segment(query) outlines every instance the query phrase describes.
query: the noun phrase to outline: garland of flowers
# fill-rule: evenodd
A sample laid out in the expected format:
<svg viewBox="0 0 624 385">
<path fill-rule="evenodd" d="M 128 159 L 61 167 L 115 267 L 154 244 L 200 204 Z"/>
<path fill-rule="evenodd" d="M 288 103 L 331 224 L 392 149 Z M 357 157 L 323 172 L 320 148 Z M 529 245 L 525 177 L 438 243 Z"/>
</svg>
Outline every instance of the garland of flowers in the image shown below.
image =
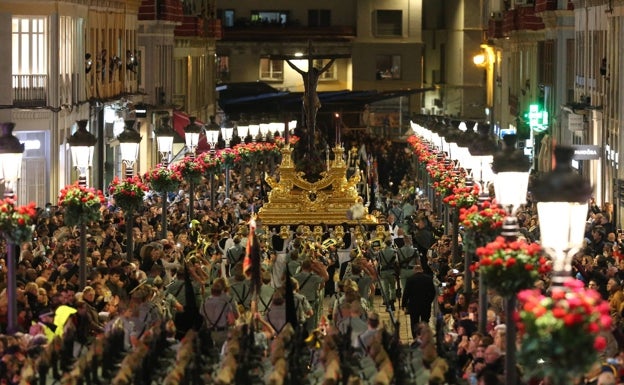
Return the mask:
<svg viewBox="0 0 624 385">
<path fill-rule="evenodd" d="M 187 156 L 171 166 L 173 170 L 181 175 L 182 179 L 197 184 L 200 182 L 205 170 L 204 169 L 204 162 L 198 158 Z"/>
<path fill-rule="evenodd" d="M 461 209 L 470 207 L 474 205 L 478 202 L 479 190 L 479 186 L 475 184 L 474 186 L 465 186 L 465 184 L 460 184 L 459 186 L 452 189 L 452 193 L 446 196 L 442 201 L 450 206 Z"/>
<path fill-rule="evenodd" d="M 459 215 L 460 225 L 464 227 L 463 245 L 467 252 L 472 253 L 476 252 L 477 245 L 484 245 L 494 240 L 498 234 L 502 226 L 506 214 L 505 210 L 496 204 L 488 201 L 483 201 L 480 207 L 475 204 L 468 208 L 463 207 L 459 209 Z"/>
<path fill-rule="evenodd" d="M 84 225 L 101 220 L 101 208 L 105 201 L 102 191 L 82 186 L 76 182 L 61 189 L 58 201 L 58 205 L 64 208 L 64 223 L 69 226 Z"/>
<path fill-rule="evenodd" d="M 142 182 L 141 178 L 136 175 L 130 178 L 121 179 L 116 176 L 109 186 L 109 194 L 114 198 L 116 206 L 120 208 L 125 212 L 135 211 L 142 206 L 145 193 L 148 189 L 146 185 Z"/>
<path fill-rule="evenodd" d="M 152 190 L 160 193 L 164 193 L 176 190 L 182 181 L 182 177 L 178 170 L 159 164 L 143 175 L 145 182 L 149 184 Z"/>
<path fill-rule="evenodd" d="M 221 163 L 224 167 L 228 167 L 229 168 L 233 167 L 235 163 L 239 162 L 241 159 L 237 151 L 233 149 L 227 148 L 220 150 L 217 152 L 217 156 L 221 159 Z"/>
<path fill-rule="evenodd" d="M 210 153 L 203 153 L 197 160 L 202 163 L 202 167 L 204 171 L 204 175 L 207 176 L 217 173 L 221 170 L 221 159 L 217 157 L 213 157 Z"/>
<path fill-rule="evenodd" d="M 518 356 L 519 363 L 523 366 L 526 377 L 541 378 L 548 377 L 553 385 L 570 384 L 576 378 L 586 373 L 592 365 L 598 361 L 598 352 L 606 348 L 607 343 L 603 334 L 611 330 L 612 320 L 609 311 L 610 307 L 608 302 L 603 300 L 597 291 L 584 288 L 583 282 L 574 279 L 570 279 L 564 283 L 564 287 L 553 287 L 550 296 L 546 296 L 536 289 L 523 291 L 518 294 L 519 310 L 517 317 L 517 327 L 522 340 Z M 539 359 L 546 361 L 540 364 L 536 361 Z"/>
<path fill-rule="evenodd" d="M 16 201 L 11 198 L 6 198 L 0 201 L 0 230 L 4 235 L 7 241 L 13 244 L 20 244 L 30 240 L 32 236 L 34 218 L 36 214 L 35 202 L 31 202 L 26 205 L 16 206 Z"/>
<path fill-rule="evenodd" d="M 533 287 L 535 282 L 541 275 L 549 272 L 551 268 L 546 257 L 542 256 L 542 247 L 534 242 L 530 244 L 523 240 L 517 240 L 511 241 L 499 236 L 492 242 L 483 247 L 477 247 L 476 254 L 481 259 L 470 267 L 472 271 L 477 271 L 488 286 L 494 289 L 502 296 L 509 297 L 521 290 Z"/>
</svg>

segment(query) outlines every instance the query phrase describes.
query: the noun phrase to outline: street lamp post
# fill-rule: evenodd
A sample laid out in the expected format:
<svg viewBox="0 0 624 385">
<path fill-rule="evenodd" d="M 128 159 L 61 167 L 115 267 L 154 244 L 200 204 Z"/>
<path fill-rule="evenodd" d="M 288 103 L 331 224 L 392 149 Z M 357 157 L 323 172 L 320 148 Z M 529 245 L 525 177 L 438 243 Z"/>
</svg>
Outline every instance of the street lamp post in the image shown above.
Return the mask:
<svg viewBox="0 0 624 385">
<path fill-rule="evenodd" d="M 230 144 L 233 134 L 233 130 L 234 128 L 231 122 L 227 118 L 222 122 L 221 129 L 221 133 L 224 140 L 226 148 L 230 148 Z M 230 166 L 226 161 L 225 168 L 225 180 L 226 184 L 225 189 L 225 199 L 229 198 L 230 188 Z M 265 137 L 263 134 L 263 138 Z"/>
<path fill-rule="evenodd" d="M 247 121 L 243 117 L 242 113 L 240 118 L 236 125 L 236 130 L 237 134 L 241 141 L 240 145 L 245 145 L 245 141 L 248 135 L 249 131 L 249 125 Z M 245 186 L 245 166 L 244 162 L 240 162 L 241 167 L 240 176 L 240 190 L 244 192 Z M 254 179 L 253 164 L 253 158 L 250 161 L 250 176 L 253 184 Z"/>
<path fill-rule="evenodd" d="M 73 166 L 77 169 L 79 174 L 78 180 L 79 186 L 88 187 L 88 172 L 92 165 L 93 154 L 97 139 L 93 134 L 87 131 L 88 120 L 77 120 L 78 129 L 68 140 L 73 160 Z M 80 245 L 79 268 L 79 285 L 82 290 L 86 285 L 87 270 L 86 263 L 86 253 L 87 249 L 86 240 L 86 223 L 81 220 L 80 227 Z"/>
<path fill-rule="evenodd" d="M 493 156 L 497 149 L 497 145 L 489 131 L 489 125 L 478 124 L 478 135 L 475 135 L 473 141 L 469 144 L 468 149 L 471 159 L 467 165 L 471 170 L 474 180 L 479 183 L 480 191 L 484 192 L 487 187 L 487 182 L 486 177 L 491 175 L 491 172 L 484 172 L 483 169 L 490 170 Z M 487 314 L 487 288 L 483 279 L 479 278 L 479 331 L 485 333 Z M 469 127 L 467 131 L 471 131 Z"/>
<path fill-rule="evenodd" d="M 523 150 L 515 150 L 516 135 L 507 135 L 503 137 L 504 147 L 502 151 L 496 153 L 493 157 L 492 169 L 495 173 L 494 184 L 497 202 L 506 210 L 507 215 L 504 220 L 503 235 L 512 240 L 517 239 L 519 226 L 518 221 L 514 214 L 519 207 L 526 202 L 530 165 L 529 159 L 524 155 Z M 516 303 L 516 295 L 505 298 L 506 334 L 506 343 L 505 366 L 506 384 L 515 384 L 517 375 L 516 366 L 516 325 L 513 319 Z"/>
<path fill-rule="evenodd" d="M 190 158 L 193 159 L 195 158 L 195 152 L 199 142 L 199 137 L 203 127 L 196 123 L 196 117 L 192 116 L 189 119 L 189 124 L 184 129 L 185 137 L 185 141 L 187 149 L 187 153 Z M 188 219 L 189 225 L 194 218 L 194 186 L 195 182 L 191 178 L 189 181 L 189 215 Z"/>
<path fill-rule="evenodd" d="M 121 159 L 125 167 L 124 174 L 126 178 L 132 178 L 134 174 L 134 165 L 138 157 L 139 149 L 139 145 L 142 138 L 140 134 L 134 129 L 136 120 L 126 120 L 123 131 L 119 134 L 118 139 L 120 147 Z M 126 259 L 131 260 L 133 253 L 133 237 L 132 232 L 134 221 L 134 213 L 130 210 L 126 213 Z"/>
<path fill-rule="evenodd" d="M 538 179 L 533 190 L 533 195 L 537 202 L 537 207 L 540 225 L 541 245 L 553 258 L 553 285 L 563 287 L 563 283 L 572 276 L 572 259 L 574 255 L 582 246 L 588 209 L 588 201 L 592 193 L 592 188 L 589 182 L 575 172 L 571 165 L 574 150 L 569 147 L 557 146 L 554 151 L 556 164 L 554 170 Z"/>
<path fill-rule="evenodd" d="M 210 117 L 210 122 L 206 128 L 206 135 L 207 141 L 210 146 L 210 154 L 212 159 L 214 159 L 216 152 L 216 147 L 218 142 L 220 131 L 220 127 L 215 121 L 214 115 Z M 215 191 L 214 180 L 215 178 L 213 169 L 211 167 L 209 178 L 210 176 L 210 191 L 211 209 L 215 210 L 214 209 L 215 205 Z"/>
<path fill-rule="evenodd" d="M 249 123 L 249 134 L 253 140 L 251 141 L 255 143 L 257 141 L 257 137 L 260 131 L 260 125 L 258 121 L 254 119 L 252 119 Z"/>
<path fill-rule="evenodd" d="M 169 123 L 170 119 L 169 116 L 163 116 L 160 120 L 160 124 L 154 131 L 157 140 L 158 150 L 161 155 L 161 164 L 164 166 L 168 166 L 172 151 L 174 136 L 174 132 Z M 167 239 L 167 199 L 168 192 L 164 191 L 161 194 L 162 205 L 161 220 L 161 239 Z"/>
<path fill-rule="evenodd" d="M 15 194 L 16 185 L 21 173 L 22 157 L 24 150 L 24 144 L 20 143 L 18 138 L 12 134 L 15 124 L 10 122 L 0 123 L 0 176 L 4 181 L 4 194 L 5 198 L 14 198 Z M 17 318 L 17 300 L 16 265 L 17 261 L 16 246 L 9 238 L 5 236 L 7 252 L 7 291 L 8 307 L 7 334 L 13 334 L 18 331 Z"/>
</svg>

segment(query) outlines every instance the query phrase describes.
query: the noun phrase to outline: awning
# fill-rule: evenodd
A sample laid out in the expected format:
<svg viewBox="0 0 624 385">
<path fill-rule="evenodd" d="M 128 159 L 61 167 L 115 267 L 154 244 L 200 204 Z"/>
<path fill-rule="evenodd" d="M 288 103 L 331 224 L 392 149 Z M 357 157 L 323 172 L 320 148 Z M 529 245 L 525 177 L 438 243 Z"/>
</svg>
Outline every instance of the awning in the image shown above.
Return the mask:
<svg viewBox="0 0 624 385">
<path fill-rule="evenodd" d="M 173 111 L 173 128 L 175 132 L 183 138 L 185 137 L 184 128 L 191 123 L 190 122 L 189 115 L 183 112 L 179 111 Z M 206 137 L 204 131 L 200 135 L 198 146 L 196 151 L 198 154 L 209 151 L 210 147 L 207 142 Z M 205 125 L 202 121 L 196 119 L 196 124 Z"/>
</svg>

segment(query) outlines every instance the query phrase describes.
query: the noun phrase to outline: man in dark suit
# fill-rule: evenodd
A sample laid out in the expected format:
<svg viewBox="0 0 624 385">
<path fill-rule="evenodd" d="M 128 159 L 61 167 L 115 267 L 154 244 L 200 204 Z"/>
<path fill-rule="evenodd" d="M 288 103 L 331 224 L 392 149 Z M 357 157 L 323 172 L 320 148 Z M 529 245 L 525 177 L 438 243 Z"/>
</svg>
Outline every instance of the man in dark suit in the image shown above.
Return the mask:
<svg viewBox="0 0 624 385">
<path fill-rule="evenodd" d="M 402 305 L 405 310 L 410 316 L 412 337 L 416 339 L 418 335 L 419 325 L 420 322 L 429 322 L 431 314 L 431 307 L 436 295 L 436 291 L 432 276 L 424 273 L 421 264 L 414 265 L 414 274 L 407 278 L 402 299 Z"/>
</svg>

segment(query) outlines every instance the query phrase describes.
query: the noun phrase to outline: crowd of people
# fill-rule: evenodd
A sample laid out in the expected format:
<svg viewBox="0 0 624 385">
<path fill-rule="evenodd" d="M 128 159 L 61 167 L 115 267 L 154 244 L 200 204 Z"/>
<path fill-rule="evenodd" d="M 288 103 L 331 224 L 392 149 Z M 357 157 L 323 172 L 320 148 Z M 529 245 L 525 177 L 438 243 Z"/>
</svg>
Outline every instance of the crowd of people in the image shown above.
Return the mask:
<svg viewBox="0 0 624 385">
<path fill-rule="evenodd" d="M 266 197 L 258 195 L 260 180 L 240 182 L 236 179 L 252 175 L 248 171 L 236 174 L 229 198 L 221 190 L 214 209 L 210 208 L 209 184 L 197 187 L 193 218 L 188 217 L 188 196 L 184 189 L 170 195 L 167 237 L 161 237 L 161 196 L 149 193 L 143 210 L 136 213 L 132 231 L 134 251 L 127 253 L 125 236 L 126 216 L 110 201 L 100 220 L 87 228 L 87 286 L 79 287 L 79 229 L 64 225 L 63 212 L 52 204 L 39 209 L 32 241 L 22 244 L 17 265 L 19 333 L 0 336 L 0 378 L 7 383 L 20 383 L 20 369 L 56 338 L 72 333 L 72 355 L 76 360 L 100 337 L 117 328 L 123 329 L 123 350 L 134 350 L 154 323 L 164 323 L 174 345 L 184 338 L 189 330 L 199 330 L 222 356 L 226 354 L 234 327 L 251 323 L 258 332 L 256 342 L 270 356 L 269 344 L 291 326 L 304 331 L 312 340 L 328 335 L 345 335 L 355 356 L 362 360 L 379 353 L 373 343 L 382 330 L 394 328 L 379 321 L 382 312 L 388 312 L 392 321 L 401 310 L 410 315 L 411 348 L 423 354 L 419 364 L 429 371 L 429 383 L 502 384 L 505 345 L 505 321 L 501 296 L 489 291 L 486 333 L 476 331 L 479 318 L 476 279 L 471 294 L 464 292 L 464 266 L 453 264 L 450 237 L 435 205 L 418 192 L 425 188 L 415 179 L 411 154 L 392 150 L 398 144 L 382 141 L 363 144 L 366 152 L 374 154 L 380 168 L 397 161 L 406 167 L 401 178 L 380 169 L 369 206 L 381 221 L 376 227 L 345 224 L 268 227 L 255 215 Z M 587 383 L 607 384 L 605 376 L 619 380 L 620 347 L 624 344 L 623 321 L 624 239 L 611 223 L 612 207 L 592 205 L 587 221 L 586 248 L 574 259 L 575 277 L 600 291 L 610 304 L 616 322 L 603 358 L 611 363 L 588 374 Z M 539 222 L 531 202 L 517 212 L 522 236 L 531 242 L 539 240 Z M 259 242 L 260 282 L 251 280 L 244 262 L 250 242 Z M 8 300 L 5 289 L 0 295 L 0 328 L 5 332 Z M 6 285 L 6 261 L 0 258 L 0 289 Z M 536 285 L 546 291 L 549 285 L 547 276 Z M 375 297 L 381 298 L 382 308 L 374 307 Z M 327 365 L 327 353 L 317 363 Z M 255 218 L 253 231 L 248 224 Z M 360 149 L 363 143 L 353 142 Z"/>
</svg>

